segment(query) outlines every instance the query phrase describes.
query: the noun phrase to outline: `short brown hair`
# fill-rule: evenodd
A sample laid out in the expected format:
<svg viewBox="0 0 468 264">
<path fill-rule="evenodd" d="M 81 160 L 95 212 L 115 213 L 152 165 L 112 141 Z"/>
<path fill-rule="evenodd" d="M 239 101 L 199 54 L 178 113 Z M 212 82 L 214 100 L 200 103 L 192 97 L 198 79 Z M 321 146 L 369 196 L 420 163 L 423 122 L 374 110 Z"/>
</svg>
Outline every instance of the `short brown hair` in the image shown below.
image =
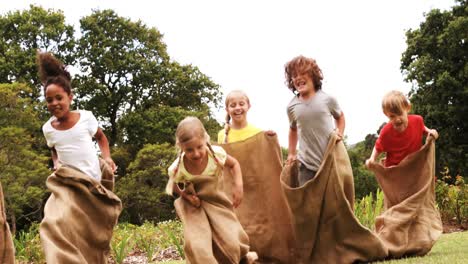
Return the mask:
<svg viewBox="0 0 468 264">
<path fill-rule="evenodd" d="M 285 70 L 286 84 L 291 91 L 296 92 L 293 80 L 296 76 L 304 74 L 308 74 L 311 78 L 313 82 L 315 91 L 321 90 L 322 86 L 323 75 L 321 70 L 314 59 L 305 57 L 301 55 L 292 59 L 292 60 L 285 64 Z"/>
<path fill-rule="evenodd" d="M 382 109 L 384 113 L 391 113 L 399 115 L 401 115 L 403 112 L 408 110 L 410 106 L 410 103 L 406 97 L 402 92 L 394 90 L 393 90 L 389 92 L 383 97 L 382 104 Z"/>
</svg>

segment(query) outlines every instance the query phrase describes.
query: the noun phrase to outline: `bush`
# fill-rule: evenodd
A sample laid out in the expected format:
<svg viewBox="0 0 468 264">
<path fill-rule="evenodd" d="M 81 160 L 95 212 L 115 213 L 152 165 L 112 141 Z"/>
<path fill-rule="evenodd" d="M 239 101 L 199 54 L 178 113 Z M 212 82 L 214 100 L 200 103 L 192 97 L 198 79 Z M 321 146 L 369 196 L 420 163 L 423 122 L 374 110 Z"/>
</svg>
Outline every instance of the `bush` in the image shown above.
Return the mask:
<svg viewBox="0 0 468 264">
<path fill-rule="evenodd" d="M 354 213 L 357 218 L 361 224 L 372 230 L 374 229 L 375 222 L 375 218 L 381 214 L 384 208 L 384 196 L 382 191 L 379 188 L 376 193 L 375 198 L 373 192 L 362 198 L 362 199 L 355 203 L 354 207 Z"/>
<path fill-rule="evenodd" d="M 440 173 L 442 175 L 441 179 L 438 179 L 436 183 L 436 199 L 442 219 L 446 222 L 456 221 L 457 225 L 462 225 L 468 223 L 468 188 L 465 182 L 463 177 L 459 175 L 456 175 L 454 185 L 446 182 L 453 182 L 452 176 L 450 176 L 449 169 L 446 167 L 444 171 Z"/>
</svg>

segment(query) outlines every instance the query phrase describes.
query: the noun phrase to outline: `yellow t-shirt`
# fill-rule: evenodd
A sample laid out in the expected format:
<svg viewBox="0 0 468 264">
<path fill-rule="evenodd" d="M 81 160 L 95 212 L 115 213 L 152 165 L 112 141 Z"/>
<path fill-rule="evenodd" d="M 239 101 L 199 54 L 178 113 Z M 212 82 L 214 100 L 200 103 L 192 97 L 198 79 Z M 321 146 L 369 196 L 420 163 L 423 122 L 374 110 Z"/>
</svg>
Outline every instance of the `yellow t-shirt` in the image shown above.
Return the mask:
<svg viewBox="0 0 468 264">
<path fill-rule="evenodd" d="M 223 166 L 227 158 L 227 154 L 223 148 L 219 146 L 212 146 L 213 151 L 216 158 L 216 160 L 214 159 L 213 154 L 208 148 L 207 150 L 208 158 L 208 162 L 206 167 L 200 175 L 209 176 L 219 176 L 215 174 L 219 165 Z M 184 161 L 179 163 L 179 158 L 177 158 L 168 169 L 168 173 L 170 178 L 174 179 L 175 183 L 190 181 L 196 175 L 193 175 L 187 171 L 184 165 Z M 183 159 L 185 153 L 182 153 L 180 159 L 184 160 Z M 177 175 L 174 175 L 178 164 Z"/>
<path fill-rule="evenodd" d="M 262 131 L 262 130 L 250 124 L 247 125 L 247 126 L 241 129 L 235 129 L 231 127 L 228 134 L 228 143 L 231 143 L 244 140 L 248 138 L 253 136 Z M 225 129 L 222 129 L 218 134 L 218 144 L 220 144 L 224 143 L 225 137 Z"/>
</svg>

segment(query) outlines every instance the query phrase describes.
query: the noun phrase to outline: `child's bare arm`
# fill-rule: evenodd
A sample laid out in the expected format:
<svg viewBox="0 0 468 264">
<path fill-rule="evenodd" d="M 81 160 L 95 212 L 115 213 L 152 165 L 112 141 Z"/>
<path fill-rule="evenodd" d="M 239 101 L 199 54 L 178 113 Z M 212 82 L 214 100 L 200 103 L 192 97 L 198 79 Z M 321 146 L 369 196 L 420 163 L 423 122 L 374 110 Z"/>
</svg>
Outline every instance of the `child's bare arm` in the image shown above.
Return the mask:
<svg viewBox="0 0 468 264">
<path fill-rule="evenodd" d="M 290 127 L 289 131 L 288 140 L 288 156 L 286 162 L 287 164 L 291 164 L 295 159 L 296 161 L 296 154 L 297 156 L 296 149 L 298 140 L 298 136 L 297 129 L 295 128 Z"/>
<path fill-rule="evenodd" d="M 225 166 L 229 168 L 232 176 L 233 176 L 233 187 L 232 191 L 233 195 L 233 205 L 236 209 L 239 206 L 242 200 L 243 196 L 243 187 L 242 174 L 239 162 L 236 159 L 229 155 L 228 154 L 225 162 Z"/>
<path fill-rule="evenodd" d="M 110 153 L 109 144 L 107 138 L 100 127 L 98 129 L 94 137 L 98 143 L 103 158 L 111 167 L 112 171 L 116 172 L 115 171 L 117 167 L 111 157 Z"/>
<path fill-rule="evenodd" d="M 375 145 L 372 152 L 372 153 L 369 159 L 366 160 L 365 164 L 368 169 L 370 165 L 370 163 L 375 162 L 376 158 L 383 152 L 378 151 L 375 147 Z"/>
<path fill-rule="evenodd" d="M 435 140 L 436 139 L 438 138 L 438 132 L 434 129 L 430 129 L 425 126 L 424 129 L 425 132 L 429 135 L 433 136 Z"/>
<path fill-rule="evenodd" d="M 54 147 L 52 148 L 51 149 L 51 156 L 53 163 L 53 170 L 55 171 L 58 167 L 58 158 L 57 153 Z"/>
<path fill-rule="evenodd" d="M 335 122 L 337 130 L 337 134 L 340 140 L 343 139 L 345 127 L 345 119 L 344 114 L 342 111 L 340 117 L 335 119 Z"/>
</svg>

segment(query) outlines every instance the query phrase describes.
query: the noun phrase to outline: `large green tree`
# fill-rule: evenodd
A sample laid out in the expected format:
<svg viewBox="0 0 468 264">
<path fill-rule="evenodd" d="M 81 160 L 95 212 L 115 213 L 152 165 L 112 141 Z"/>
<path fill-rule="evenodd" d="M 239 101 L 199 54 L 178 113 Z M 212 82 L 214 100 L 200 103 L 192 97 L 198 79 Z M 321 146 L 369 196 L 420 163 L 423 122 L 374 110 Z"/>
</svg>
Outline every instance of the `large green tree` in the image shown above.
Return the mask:
<svg viewBox="0 0 468 264">
<path fill-rule="evenodd" d="M 20 82 L 29 84 L 36 89 L 31 89 L 29 97 L 36 99 L 40 96 L 40 89 L 41 85 L 37 74 L 36 57 L 37 50 L 48 51 L 53 53 L 59 57 L 66 64 L 72 64 L 74 61 L 74 49 L 75 45 L 73 36 L 74 32 L 73 27 L 65 23 L 65 18 L 62 11 L 46 10 L 41 7 L 31 5 L 28 10 L 10 12 L 0 17 L 0 83 L 5 83 Z"/>
<path fill-rule="evenodd" d="M 78 54 L 82 75 L 76 78 L 76 91 L 81 105 L 97 114 L 104 121 L 112 146 L 116 142 L 118 135 L 118 120 L 126 113 L 143 110 L 157 105 L 178 106 L 194 110 L 208 110 L 207 103 L 217 104 L 220 99 L 219 86 L 215 84 L 195 67 L 189 65 L 182 66 L 175 62 L 171 62 L 166 50 L 166 46 L 162 40 L 162 34 L 155 28 L 149 28 L 140 21 L 133 21 L 119 16 L 112 10 L 95 11 L 89 16 L 80 19 L 82 36 L 79 41 Z"/>
<path fill-rule="evenodd" d="M 124 208 L 121 219 L 137 224 L 141 224 L 146 220 L 157 222 L 174 218 L 173 205 L 173 198 L 166 194 L 164 190 L 168 180 L 167 169 L 176 157 L 176 151 L 174 147 L 167 143 L 162 144 L 149 144 L 144 146 L 138 153 L 136 159 L 132 162 L 128 168 L 128 175 L 117 182 L 116 189 L 116 193 L 122 200 Z"/>
<path fill-rule="evenodd" d="M 33 221 L 37 221 L 41 219 L 41 210 L 46 193 L 45 181 L 50 172 L 47 167 L 47 162 L 48 158 L 37 147 L 39 139 L 37 133 L 40 129 L 40 121 L 36 110 L 37 106 L 36 102 L 30 98 L 21 98 L 19 95 L 24 92 L 30 92 L 30 90 L 26 85 L 14 84 L 0 84 L 0 177 L 4 189 L 7 212 L 7 215 L 12 224 L 12 230 L 15 231 L 19 222 L 19 227 L 27 225 Z"/>
<path fill-rule="evenodd" d="M 407 31 L 407 50 L 403 53 L 401 67 L 407 81 L 413 84 L 410 94 L 410 99 L 412 103 L 414 112 L 423 116 L 427 127 L 438 129 L 440 136 L 437 145 L 437 167 L 440 172 L 446 165 L 453 174 L 463 174 L 466 178 L 468 171 L 468 124 L 466 120 L 468 113 L 468 32 L 468 6 L 466 0 L 458 0 L 456 5 L 449 11 L 432 10 L 425 17 L 425 21 L 421 23 L 419 28 Z"/>
</svg>

